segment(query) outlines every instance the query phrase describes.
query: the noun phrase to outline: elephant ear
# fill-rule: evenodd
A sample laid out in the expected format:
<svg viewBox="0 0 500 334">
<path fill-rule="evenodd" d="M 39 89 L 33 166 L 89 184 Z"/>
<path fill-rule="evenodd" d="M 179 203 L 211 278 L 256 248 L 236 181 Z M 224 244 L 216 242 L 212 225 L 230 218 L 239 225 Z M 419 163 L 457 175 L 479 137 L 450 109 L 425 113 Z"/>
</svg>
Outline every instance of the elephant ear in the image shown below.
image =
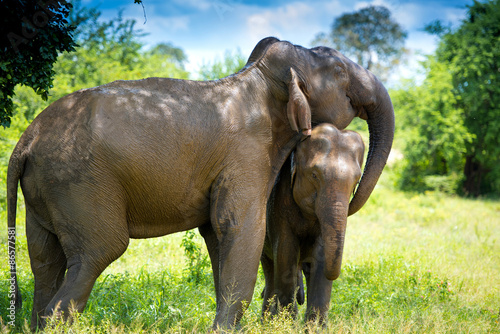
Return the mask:
<svg viewBox="0 0 500 334">
<path fill-rule="evenodd" d="M 291 79 L 288 86 L 289 92 L 289 100 L 287 104 L 287 115 L 291 128 L 295 131 L 302 132 L 305 136 L 310 136 L 311 132 L 311 111 L 304 90 L 304 83 L 300 82 L 298 77 L 294 69 L 290 67 Z"/>
</svg>

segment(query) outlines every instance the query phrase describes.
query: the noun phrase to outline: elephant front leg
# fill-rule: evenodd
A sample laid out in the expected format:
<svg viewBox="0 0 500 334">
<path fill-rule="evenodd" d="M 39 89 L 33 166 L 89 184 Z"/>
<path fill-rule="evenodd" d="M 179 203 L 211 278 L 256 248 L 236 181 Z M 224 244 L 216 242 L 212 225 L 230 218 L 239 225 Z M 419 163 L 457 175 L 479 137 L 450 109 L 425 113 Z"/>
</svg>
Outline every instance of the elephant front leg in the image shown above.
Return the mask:
<svg viewBox="0 0 500 334">
<path fill-rule="evenodd" d="M 300 293 L 302 293 L 300 283 L 298 279 L 303 277 L 299 273 L 299 269 L 298 265 L 300 252 L 299 251 L 299 242 L 293 235 L 285 235 L 286 233 L 282 231 L 277 243 L 273 250 L 275 262 L 274 279 L 274 293 L 277 298 L 277 305 L 274 305 L 271 312 L 275 314 L 282 308 L 290 307 L 290 311 L 295 318 L 298 311 L 296 300 L 296 296 L 300 296 Z"/>
<path fill-rule="evenodd" d="M 213 329 L 233 327 L 238 324 L 245 309 L 251 301 L 257 276 L 260 257 L 262 252 L 265 234 L 265 197 L 259 200 L 234 201 L 238 196 L 222 196 L 230 193 L 217 187 L 212 196 L 212 226 L 218 241 L 218 266 L 212 266 L 218 269 L 218 284 L 216 288 L 217 294 L 217 309 Z"/>
<path fill-rule="evenodd" d="M 306 277 L 307 285 L 307 300 L 306 319 L 309 321 L 317 321 L 321 324 L 326 325 L 331 296 L 332 286 L 332 281 L 326 278 L 324 272 L 325 265 L 323 248 L 316 241 L 314 256 L 311 262 L 303 266 L 304 273 Z"/>
<path fill-rule="evenodd" d="M 272 299 L 274 295 L 274 261 L 268 256 L 267 256 L 264 251 L 261 257 L 261 262 L 265 279 L 265 286 L 262 292 L 262 297 L 263 301 L 261 314 L 263 318 L 268 311 L 269 313 L 269 308 L 272 303 Z"/>
</svg>

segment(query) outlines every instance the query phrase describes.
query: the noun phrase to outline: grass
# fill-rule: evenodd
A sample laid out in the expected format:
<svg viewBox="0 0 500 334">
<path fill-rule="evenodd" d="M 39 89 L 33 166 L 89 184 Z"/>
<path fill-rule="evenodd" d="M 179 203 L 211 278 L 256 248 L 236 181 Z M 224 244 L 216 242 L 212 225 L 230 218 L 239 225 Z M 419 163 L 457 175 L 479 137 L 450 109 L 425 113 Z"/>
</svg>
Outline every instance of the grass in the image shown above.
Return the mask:
<svg viewBox="0 0 500 334">
<path fill-rule="evenodd" d="M 332 299 L 327 330 L 302 322 L 305 306 L 299 308 L 299 319 L 293 320 L 285 313 L 279 317 L 261 319 L 260 311 L 263 276 L 260 272 L 252 301 L 242 320 L 239 331 L 251 333 L 301 333 L 309 330 L 339 333 L 500 333 L 500 201 L 467 199 L 437 193 L 413 194 L 394 191 L 390 185 L 390 173 L 386 173 L 365 207 L 357 214 L 349 218 L 344 255 L 342 274 L 333 284 Z M 100 276 L 94 288 L 84 313 L 75 315 L 71 325 L 52 322 L 44 332 L 91 333 L 195 333 L 208 331 L 215 315 L 215 300 L 211 273 L 201 255 L 199 262 L 194 255 L 205 252 L 201 237 L 180 233 L 160 238 L 131 241 L 129 249 Z M 6 228 L 1 229 L 0 236 L 0 307 L 2 318 L 1 333 L 28 332 L 33 290 L 33 280 L 30 270 L 25 237 L 23 208 L 20 203 L 17 246 L 19 279 L 24 299 L 23 309 L 16 317 L 16 328 L 7 327 L 6 309 L 8 305 Z M 5 208 L 0 208 L 0 220 L 6 222 Z M 186 242 L 191 242 L 191 251 L 185 254 Z"/>
</svg>

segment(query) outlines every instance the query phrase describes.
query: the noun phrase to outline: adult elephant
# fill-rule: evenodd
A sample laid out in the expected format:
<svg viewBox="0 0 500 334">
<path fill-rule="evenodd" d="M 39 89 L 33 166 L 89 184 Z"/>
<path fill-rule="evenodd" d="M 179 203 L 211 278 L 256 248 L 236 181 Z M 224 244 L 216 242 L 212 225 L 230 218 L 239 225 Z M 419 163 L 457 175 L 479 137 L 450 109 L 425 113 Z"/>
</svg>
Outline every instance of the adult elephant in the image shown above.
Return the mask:
<svg viewBox="0 0 500 334">
<path fill-rule="evenodd" d="M 340 128 L 346 127 L 356 115 L 368 120 L 371 137 L 367 167 L 349 210 L 355 212 L 368 198 L 384 166 L 392 144 L 394 129 L 394 113 L 388 93 L 375 76 L 334 50 L 323 47 L 308 49 L 274 38 L 266 38 L 258 43 L 244 68 L 236 74 L 217 81 L 201 82 L 156 78 L 133 81 L 120 81 L 70 94 L 53 103 L 36 118 L 25 132 L 14 150 L 9 163 L 7 185 L 9 229 L 15 228 L 17 186 L 19 179 L 25 199 L 28 249 L 35 281 L 32 327 L 43 324 L 42 316 L 52 314 L 57 305 L 65 315 L 72 299 L 78 311 L 83 311 L 95 281 L 102 271 L 125 251 L 131 238 L 155 237 L 199 227 L 206 240 L 213 266 L 217 303 L 214 326 L 228 327 L 238 322 L 243 312 L 243 305 L 251 300 L 265 235 L 266 203 L 278 172 L 291 151 L 302 137 L 310 134 L 311 122 L 330 122 Z"/>
</svg>

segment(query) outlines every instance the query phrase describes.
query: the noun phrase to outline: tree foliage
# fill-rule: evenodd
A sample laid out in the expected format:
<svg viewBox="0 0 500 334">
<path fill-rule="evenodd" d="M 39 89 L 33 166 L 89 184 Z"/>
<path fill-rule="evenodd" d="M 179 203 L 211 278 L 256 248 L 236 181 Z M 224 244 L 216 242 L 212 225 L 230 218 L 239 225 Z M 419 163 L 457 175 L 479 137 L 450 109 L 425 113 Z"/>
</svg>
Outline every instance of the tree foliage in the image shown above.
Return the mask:
<svg viewBox="0 0 500 334">
<path fill-rule="evenodd" d="M 14 106 L 12 98 L 15 94 L 15 86 L 20 85 L 31 87 L 45 102 L 48 98 L 49 91 L 53 86 L 55 71 L 53 67 L 60 53 L 74 51 L 76 47 L 79 33 L 86 32 L 85 28 L 80 28 L 79 23 L 84 22 L 97 13 L 97 9 L 91 9 L 86 12 L 72 10 L 73 3 L 80 7 L 80 0 L 34 0 L 30 1 L 12 0 L 1 0 L 0 5 L 3 19 L 0 33 L 0 123 L 4 128 L 10 126 Z M 144 6 L 141 0 L 133 0 L 138 4 Z M 96 29 L 91 32 L 100 34 Z M 83 14 L 91 16 L 78 16 Z M 93 40 L 98 43 L 98 39 Z M 100 28 L 104 28 L 101 24 Z"/>
<path fill-rule="evenodd" d="M 405 189 L 438 189 L 477 196 L 492 193 L 500 194 L 500 24 L 500 0 L 481 3 L 476 1 L 469 7 L 466 18 L 456 30 L 435 22 L 426 28 L 441 37 L 435 56 L 430 56 L 424 64 L 426 71 L 426 78 L 423 84 L 417 87 L 410 85 L 392 93 L 394 103 L 406 141 L 404 165 L 401 170 L 400 186 Z"/>
<path fill-rule="evenodd" d="M 187 56 L 181 48 L 176 47 L 171 43 L 160 43 L 155 46 L 149 51 L 152 54 L 165 55 L 170 56 L 172 62 L 174 62 L 179 66 L 183 68 L 184 68 L 184 65 L 187 60 Z"/>
<path fill-rule="evenodd" d="M 392 92 L 392 97 L 399 121 L 399 125 L 403 130 L 399 134 L 405 138 L 404 159 L 400 168 L 399 187 L 405 190 L 438 190 L 450 193 L 457 193 L 461 188 L 465 163 L 465 147 L 472 139 L 464 124 L 462 109 L 456 107 L 457 100 L 453 92 L 452 78 L 446 65 L 437 61 L 434 56 L 429 56 L 423 64 L 426 71 L 426 81 L 418 87 L 411 80 L 403 88 Z"/>
<path fill-rule="evenodd" d="M 223 59 L 215 59 L 213 62 L 205 63 L 202 65 L 199 71 L 199 75 L 201 80 L 214 80 L 222 78 L 235 73 L 244 67 L 246 63 L 246 59 L 242 55 L 240 49 L 234 52 L 226 51 Z"/>
<path fill-rule="evenodd" d="M 483 2 L 474 1 L 473 5 L 469 6 L 467 16 L 458 29 L 444 34 L 437 51 L 438 59 L 447 64 L 453 78 L 453 91 L 457 98 L 457 107 L 463 109 L 463 115 L 464 123 L 468 131 L 474 136 L 474 140 L 467 144 L 465 175 L 465 191 L 470 194 L 475 195 L 491 192 L 500 193 L 500 47 L 500 0 Z"/>
<path fill-rule="evenodd" d="M 313 42 L 315 45 L 321 44 L 334 47 L 349 57 L 355 59 L 357 63 L 370 70 L 382 78 L 386 78 L 391 69 L 398 65 L 406 52 L 404 45 L 407 34 L 397 22 L 392 19 L 389 9 L 383 6 L 368 6 L 356 12 L 345 14 L 335 19 L 330 32 L 318 34 Z"/>
<path fill-rule="evenodd" d="M 73 51 L 75 46 L 72 35 L 73 27 L 69 24 L 68 17 L 71 6 L 69 2 L 61 0 L 41 1 L 24 1 L 6 0 L 1 2 L 1 8 L 3 20 L 0 31 L 0 124 L 4 127 L 9 127 L 13 110 L 13 104 L 12 99 L 16 85 L 20 84 L 30 87 L 46 101 L 48 97 L 48 92 L 51 87 L 54 74 L 53 65 L 59 53 L 66 51 Z"/>
</svg>

